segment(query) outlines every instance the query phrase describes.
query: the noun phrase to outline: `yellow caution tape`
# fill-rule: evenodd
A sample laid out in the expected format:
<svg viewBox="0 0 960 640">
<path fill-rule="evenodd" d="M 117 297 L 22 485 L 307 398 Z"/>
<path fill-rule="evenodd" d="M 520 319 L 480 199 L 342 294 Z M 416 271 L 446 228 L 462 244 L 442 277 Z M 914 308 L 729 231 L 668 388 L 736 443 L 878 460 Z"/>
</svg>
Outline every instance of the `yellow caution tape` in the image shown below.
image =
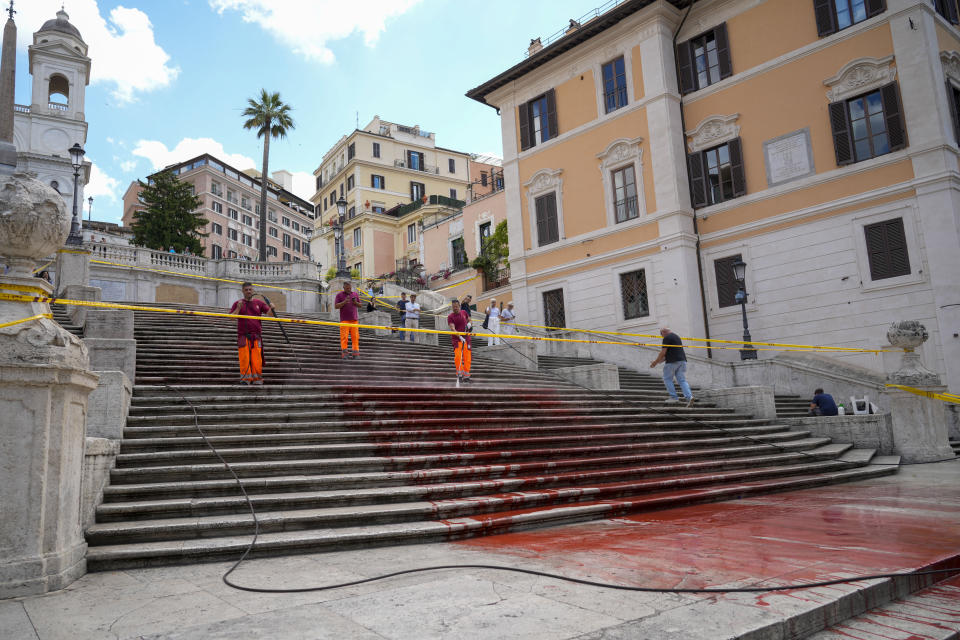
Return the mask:
<svg viewBox="0 0 960 640">
<path fill-rule="evenodd" d="M 45 290 L 39 287 L 28 286 L 22 285 L 17 285 L 4 283 L 0 283 L 0 289 L 7 289 L 17 291 L 36 293 L 42 294 L 46 294 Z"/>
<path fill-rule="evenodd" d="M 62 253 L 83 254 L 88 254 L 92 252 L 89 250 L 73 250 L 64 248 L 58 249 L 58 253 Z"/>
<path fill-rule="evenodd" d="M 46 318 L 51 319 L 53 318 L 52 314 L 38 314 L 33 316 L 21 319 L 0 324 L 0 329 L 28 322 L 42 318 Z"/>
<path fill-rule="evenodd" d="M 899 389 L 917 395 L 955 404 L 960 404 L 960 395 L 945 392 L 939 393 L 924 390 L 904 385 L 894 384 L 885 384 L 886 387 Z"/>
<path fill-rule="evenodd" d="M 52 264 L 53 264 L 54 260 L 50 260 L 45 264 L 38 268 L 34 269 L 32 273 L 36 274 L 44 270 Z"/>
</svg>

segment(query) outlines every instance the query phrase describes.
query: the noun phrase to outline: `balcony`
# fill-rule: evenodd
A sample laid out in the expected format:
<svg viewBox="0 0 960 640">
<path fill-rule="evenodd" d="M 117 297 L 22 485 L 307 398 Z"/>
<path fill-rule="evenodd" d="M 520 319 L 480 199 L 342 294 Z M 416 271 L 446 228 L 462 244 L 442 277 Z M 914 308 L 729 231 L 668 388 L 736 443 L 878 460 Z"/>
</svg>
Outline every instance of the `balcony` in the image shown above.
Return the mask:
<svg viewBox="0 0 960 640">
<path fill-rule="evenodd" d="M 69 108 L 67 104 L 48 102 L 48 108 L 52 110 L 57 111 L 66 112 Z"/>
<path fill-rule="evenodd" d="M 615 205 L 616 222 L 619 223 L 638 217 L 639 216 L 637 196 L 633 196 L 617 201 Z"/>
<path fill-rule="evenodd" d="M 439 175 L 440 172 L 438 167 L 430 165 L 423 164 L 418 167 L 413 167 L 407 166 L 407 162 L 403 160 L 394 160 L 394 166 L 398 168 L 405 168 L 414 171 L 418 171 L 435 174 Z"/>
</svg>

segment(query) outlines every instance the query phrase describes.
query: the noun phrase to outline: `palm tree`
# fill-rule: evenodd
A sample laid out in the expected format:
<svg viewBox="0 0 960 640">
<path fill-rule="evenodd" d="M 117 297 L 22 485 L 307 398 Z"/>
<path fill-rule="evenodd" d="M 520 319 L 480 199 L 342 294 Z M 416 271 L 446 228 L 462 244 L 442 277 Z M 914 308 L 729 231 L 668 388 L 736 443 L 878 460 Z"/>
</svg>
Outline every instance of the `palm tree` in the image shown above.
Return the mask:
<svg viewBox="0 0 960 640">
<path fill-rule="evenodd" d="M 241 115 L 247 119 L 243 126 L 247 129 L 256 129 L 258 138 L 263 138 L 263 157 L 261 175 L 261 183 L 258 248 L 260 261 L 267 261 L 267 209 L 269 147 L 271 138 L 285 138 L 288 131 L 296 127 L 290 115 L 291 107 L 281 101 L 279 92 L 269 93 L 262 88 L 259 102 L 252 98 L 248 99 L 248 106 Z"/>
</svg>

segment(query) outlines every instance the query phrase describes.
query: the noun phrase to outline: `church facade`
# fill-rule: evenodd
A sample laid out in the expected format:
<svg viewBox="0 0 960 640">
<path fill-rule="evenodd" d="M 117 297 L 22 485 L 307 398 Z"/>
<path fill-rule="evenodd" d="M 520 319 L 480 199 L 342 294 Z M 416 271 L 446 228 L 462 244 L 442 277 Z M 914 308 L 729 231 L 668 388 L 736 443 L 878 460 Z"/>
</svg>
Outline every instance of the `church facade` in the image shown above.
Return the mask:
<svg viewBox="0 0 960 640">
<path fill-rule="evenodd" d="M 38 179 L 58 191 L 63 197 L 68 209 L 72 211 L 74 188 L 74 171 L 68 150 L 75 144 L 85 145 L 88 127 L 84 111 L 85 87 L 89 84 L 91 61 L 87 55 L 88 47 L 77 28 L 69 22 L 69 15 L 61 9 L 54 19 L 48 20 L 33 36 L 33 43 L 28 47 L 29 68 L 32 79 L 31 99 L 28 105 L 15 104 L 14 109 L 14 144 L 18 153 L 18 170 L 36 173 Z M 84 186 L 89 182 L 90 163 L 84 161 L 77 190 L 81 212 Z"/>
</svg>

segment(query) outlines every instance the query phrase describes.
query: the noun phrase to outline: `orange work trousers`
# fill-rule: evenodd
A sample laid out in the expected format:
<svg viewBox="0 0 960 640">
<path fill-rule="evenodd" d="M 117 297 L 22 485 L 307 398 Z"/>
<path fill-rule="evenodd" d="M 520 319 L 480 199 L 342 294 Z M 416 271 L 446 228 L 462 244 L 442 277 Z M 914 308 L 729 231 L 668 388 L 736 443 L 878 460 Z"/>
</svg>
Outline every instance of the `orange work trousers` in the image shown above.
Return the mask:
<svg viewBox="0 0 960 640">
<path fill-rule="evenodd" d="M 348 351 L 348 338 L 352 339 L 353 351 L 355 352 L 359 352 L 359 333 L 358 321 L 341 321 L 341 324 L 339 328 L 340 334 L 341 351 Z"/>
<path fill-rule="evenodd" d="M 247 338 L 244 345 L 238 347 L 238 354 L 241 376 L 241 380 L 248 384 L 262 380 L 263 365 L 262 354 L 262 345 L 260 339 L 253 339 Z"/>
<path fill-rule="evenodd" d="M 459 342 L 455 347 L 455 364 L 458 376 L 459 375 L 469 376 L 471 365 L 471 350 L 465 342 Z"/>
</svg>

